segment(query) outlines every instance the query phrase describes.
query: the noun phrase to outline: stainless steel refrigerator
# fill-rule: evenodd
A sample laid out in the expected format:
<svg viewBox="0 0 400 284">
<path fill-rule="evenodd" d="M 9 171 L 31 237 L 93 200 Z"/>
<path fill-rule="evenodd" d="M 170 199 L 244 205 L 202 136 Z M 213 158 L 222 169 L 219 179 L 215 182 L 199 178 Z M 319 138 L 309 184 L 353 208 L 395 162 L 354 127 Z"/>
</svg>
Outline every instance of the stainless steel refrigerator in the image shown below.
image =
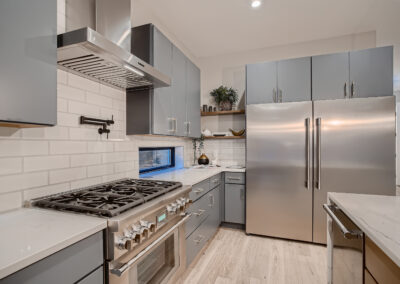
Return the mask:
<svg viewBox="0 0 400 284">
<path fill-rule="evenodd" d="M 246 233 L 321 243 L 326 243 L 326 216 L 321 205 L 327 201 L 327 192 L 344 192 L 389 195 L 395 195 L 395 97 L 385 97 L 301 102 L 248 105 L 246 111 L 247 152 L 246 163 Z"/>
</svg>

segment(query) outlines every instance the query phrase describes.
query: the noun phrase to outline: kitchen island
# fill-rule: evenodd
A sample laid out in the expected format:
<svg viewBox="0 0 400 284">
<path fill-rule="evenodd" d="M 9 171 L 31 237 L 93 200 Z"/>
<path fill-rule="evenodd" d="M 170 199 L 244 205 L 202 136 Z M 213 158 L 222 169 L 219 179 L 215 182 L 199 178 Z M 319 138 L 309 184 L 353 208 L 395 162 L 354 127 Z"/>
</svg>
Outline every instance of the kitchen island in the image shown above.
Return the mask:
<svg viewBox="0 0 400 284">
<path fill-rule="evenodd" d="M 328 203 L 333 204 L 347 216 L 363 233 L 365 248 L 363 253 L 364 263 L 365 283 L 385 283 L 378 280 L 382 277 L 390 277 L 385 279 L 397 279 L 400 275 L 400 196 L 367 195 L 363 194 L 337 193 L 328 193 Z M 332 280 L 333 259 L 332 250 L 334 241 L 330 236 L 335 234 L 328 234 L 328 274 L 329 284 Z M 329 227 L 330 218 L 328 218 L 328 229 Z M 371 279 L 376 282 L 367 282 Z"/>
</svg>

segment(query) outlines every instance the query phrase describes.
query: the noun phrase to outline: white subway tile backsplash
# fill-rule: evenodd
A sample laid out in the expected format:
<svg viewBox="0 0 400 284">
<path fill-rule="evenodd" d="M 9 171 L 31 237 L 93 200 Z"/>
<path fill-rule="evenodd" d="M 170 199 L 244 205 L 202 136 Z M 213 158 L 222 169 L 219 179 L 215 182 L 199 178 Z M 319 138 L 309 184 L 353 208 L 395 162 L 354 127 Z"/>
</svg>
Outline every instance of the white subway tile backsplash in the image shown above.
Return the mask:
<svg viewBox="0 0 400 284">
<path fill-rule="evenodd" d="M 102 176 L 105 175 L 113 174 L 114 172 L 114 165 L 112 164 L 103 164 L 105 165 L 89 166 L 88 169 L 88 177 Z"/>
<path fill-rule="evenodd" d="M 67 73 L 68 75 L 68 83 L 70 86 L 78 88 L 84 90 L 93 92 L 98 93 L 100 89 L 99 83 L 95 82 L 79 76 L 75 75 L 71 73 Z"/>
<path fill-rule="evenodd" d="M 100 113 L 100 110 L 98 106 L 95 106 L 90 104 L 73 101 L 69 101 L 68 108 L 69 112 L 72 113 L 73 113 L 86 116 L 91 116 L 98 117 Z"/>
<path fill-rule="evenodd" d="M 112 99 L 108 97 L 96 94 L 91 92 L 87 92 L 86 95 L 86 102 L 90 104 L 106 107 L 112 106 Z"/>
<path fill-rule="evenodd" d="M 116 180 L 125 178 L 126 176 L 126 174 L 124 173 L 120 173 L 116 174 L 106 175 L 102 176 L 102 182 L 108 182 Z"/>
<path fill-rule="evenodd" d="M 2 212 L 14 209 L 21 207 L 22 203 L 22 193 L 20 192 L 12 192 L 14 193 L 10 193 L 2 194 L 0 196 L 0 212 Z"/>
<path fill-rule="evenodd" d="M 106 85 L 100 84 L 100 94 L 116 99 L 123 100 L 125 99 L 126 95 L 124 91 L 118 90 L 114 88 L 112 88 Z"/>
<path fill-rule="evenodd" d="M 48 172 L 39 172 L 37 173 L 18 174 L 14 175 L 0 176 L 0 192 L 8 192 L 20 190 L 46 185 L 48 184 Z"/>
<path fill-rule="evenodd" d="M 87 150 L 87 142 L 75 141 L 50 141 L 50 154 L 70 154 L 85 153 Z"/>
<path fill-rule="evenodd" d="M 116 163 L 115 166 L 115 171 L 116 173 L 123 172 L 133 171 L 135 168 L 135 163 L 132 161 L 127 161 L 129 162 L 124 162 Z"/>
<path fill-rule="evenodd" d="M 114 148 L 116 152 L 127 151 L 133 151 L 135 150 L 135 146 L 131 141 L 128 141 L 124 142 L 115 142 L 114 144 Z"/>
<path fill-rule="evenodd" d="M 103 182 L 101 177 L 96 177 L 92 178 L 88 178 L 74 181 L 71 182 L 71 189 L 77 189 L 86 187 L 102 183 Z"/>
<path fill-rule="evenodd" d="M 57 99 L 57 103 L 58 117 L 59 117 L 61 113 L 59 112 L 67 112 L 68 110 L 68 101 L 66 99 L 58 98 Z"/>
<path fill-rule="evenodd" d="M 114 150 L 114 146 L 113 142 L 102 142 L 98 141 L 100 142 L 88 142 L 88 152 L 93 153 L 109 152 L 113 152 Z"/>
<path fill-rule="evenodd" d="M 58 170 L 53 170 L 49 172 L 49 180 L 50 184 L 63 183 L 63 182 L 72 181 L 85 178 L 86 176 L 86 168 L 73 168 Z"/>
<path fill-rule="evenodd" d="M 47 186 L 41 187 L 25 190 L 23 191 L 24 199 L 24 200 L 28 200 L 48 195 L 55 194 L 62 192 L 67 191 L 71 188 L 69 183 L 62 183 L 60 184 L 49 185 Z"/>
<path fill-rule="evenodd" d="M 85 92 L 82 90 L 75 88 L 70 87 L 66 85 L 59 84 L 57 88 L 57 96 L 61 98 L 64 98 L 70 100 L 85 102 Z"/>
<path fill-rule="evenodd" d="M 60 69 L 58 69 L 57 72 L 57 83 L 60 84 L 67 84 L 67 73 L 64 71 Z"/>
<path fill-rule="evenodd" d="M 70 139 L 75 140 L 100 140 L 101 136 L 98 132 L 98 130 L 99 126 L 87 126 L 83 128 L 70 128 L 69 130 L 70 135 Z"/>
<path fill-rule="evenodd" d="M 126 160 L 127 153 L 123 152 L 114 152 L 110 153 L 106 153 L 102 154 L 102 159 L 103 163 L 110 163 L 121 162 Z"/>
<path fill-rule="evenodd" d="M 57 124 L 61 126 L 75 127 L 79 127 L 80 125 L 79 121 L 80 117 L 81 116 L 77 114 L 65 113 L 60 113 L 59 111 L 57 119 L 58 121 L 58 123 Z"/>
<path fill-rule="evenodd" d="M 41 156 L 39 157 L 25 157 L 24 160 L 24 171 L 27 172 L 40 171 L 47 170 L 64 168 L 68 168 L 69 166 L 69 156 Z"/>
<path fill-rule="evenodd" d="M 22 158 L 1 158 L 0 161 L 0 175 L 14 174 L 22 171 Z"/>
<path fill-rule="evenodd" d="M 43 155 L 48 154 L 49 149 L 48 141 L 19 140 L 0 140 L 0 157 L 22 156 Z"/>
<path fill-rule="evenodd" d="M 100 164 L 102 159 L 102 158 L 101 154 L 82 154 L 78 155 L 74 155 L 70 156 L 71 166 L 72 167 L 86 166 Z"/>
</svg>

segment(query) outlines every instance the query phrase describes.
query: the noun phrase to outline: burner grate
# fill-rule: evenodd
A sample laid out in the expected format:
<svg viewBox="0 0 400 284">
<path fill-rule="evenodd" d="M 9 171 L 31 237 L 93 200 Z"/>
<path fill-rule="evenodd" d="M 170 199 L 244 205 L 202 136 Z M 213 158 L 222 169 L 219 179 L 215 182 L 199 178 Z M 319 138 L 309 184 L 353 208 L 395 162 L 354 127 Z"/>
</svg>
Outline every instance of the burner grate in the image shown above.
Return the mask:
<svg viewBox="0 0 400 284">
<path fill-rule="evenodd" d="M 129 209 L 133 208 L 175 189 L 183 185 L 178 182 L 154 181 L 134 179 L 125 179 L 82 189 L 49 196 L 33 200 L 33 205 L 41 207 L 49 208 L 66 211 L 70 211 L 108 217 L 113 217 Z"/>
</svg>

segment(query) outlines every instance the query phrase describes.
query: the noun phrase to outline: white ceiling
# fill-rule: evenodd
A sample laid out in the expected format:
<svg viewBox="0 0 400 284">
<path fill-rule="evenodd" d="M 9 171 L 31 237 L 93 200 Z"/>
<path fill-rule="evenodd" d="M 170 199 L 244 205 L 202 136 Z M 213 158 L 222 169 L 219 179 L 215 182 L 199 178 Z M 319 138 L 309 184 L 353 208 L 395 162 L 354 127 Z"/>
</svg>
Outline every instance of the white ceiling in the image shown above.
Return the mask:
<svg viewBox="0 0 400 284">
<path fill-rule="evenodd" d="M 326 38 L 376 30 L 382 21 L 390 15 L 400 18 L 400 0 L 263 0 L 262 7 L 256 10 L 250 8 L 249 0 L 134 0 L 141 1 L 164 26 L 172 33 L 197 57 L 205 57 L 267 47 Z"/>
</svg>

